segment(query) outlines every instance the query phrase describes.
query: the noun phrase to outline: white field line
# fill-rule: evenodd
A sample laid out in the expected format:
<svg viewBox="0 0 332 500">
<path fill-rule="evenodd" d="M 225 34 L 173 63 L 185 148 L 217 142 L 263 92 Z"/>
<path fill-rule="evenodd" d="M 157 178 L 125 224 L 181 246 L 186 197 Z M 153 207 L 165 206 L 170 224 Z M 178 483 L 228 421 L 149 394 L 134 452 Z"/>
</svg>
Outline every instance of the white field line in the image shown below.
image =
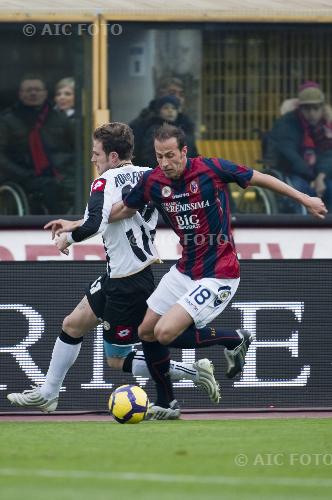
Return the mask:
<svg viewBox="0 0 332 500">
<path fill-rule="evenodd" d="M 255 486 L 270 485 L 276 487 L 280 486 L 285 487 L 308 487 L 312 488 L 323 487 L 332 487 L 332 479 L 307 478 L 267 477 L 254 478 L 248 477 L 222 476 L 202 476 L 202 477 L 186 475 L 147 473 L 125 472 L 124 473 L 118 472 L 79 471 L 36 469 L 0 468 L 0 476 L 15 477 L 25 476 L 32 477 L 60 478 L 71 479 L 91 479 L 106 480 L 125 481 L 175 483 L 182 483 L 210 485 L 238 485 Z"/>
</svg>

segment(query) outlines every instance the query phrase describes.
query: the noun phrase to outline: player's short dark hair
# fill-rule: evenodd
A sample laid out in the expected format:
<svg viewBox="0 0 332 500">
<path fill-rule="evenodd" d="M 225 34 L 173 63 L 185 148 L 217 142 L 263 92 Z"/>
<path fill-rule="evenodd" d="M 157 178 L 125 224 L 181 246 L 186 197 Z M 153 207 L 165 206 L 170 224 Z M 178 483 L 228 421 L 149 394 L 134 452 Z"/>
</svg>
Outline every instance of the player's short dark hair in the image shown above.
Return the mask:
<svg viewBox="0 0 332 500">
<path fill-rule="evenodd" d="M 134 145 L 134 137 L 132 129 L 126 124 L 118 122 L 111 122 L 98 127 L 93 134 L 93 139 L 101 142 L 103 149 L 107 156 L 112 152 L 116 152 L 121 160 L 131 159 L 133 155 Z"/>
<path fill-rule="evenodd" d="M 164 123 L 161 127 L 157 129 L 154 135 L 154 140 L 158 140 L 159 142 L 163 142 L 174 137 L 177 141 L 178 146 L 181 151 L 186 144 L 186 137 L 184 132 L 181 128 L 168 124 L 169 123 Z"/>
</svg>

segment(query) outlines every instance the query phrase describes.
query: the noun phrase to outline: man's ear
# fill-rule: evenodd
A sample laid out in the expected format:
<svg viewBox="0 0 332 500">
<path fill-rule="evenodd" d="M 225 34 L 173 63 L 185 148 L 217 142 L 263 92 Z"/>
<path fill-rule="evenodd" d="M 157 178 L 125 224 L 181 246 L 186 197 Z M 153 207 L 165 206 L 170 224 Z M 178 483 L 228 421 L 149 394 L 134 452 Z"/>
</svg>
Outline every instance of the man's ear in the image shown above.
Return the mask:
<svg viewBox="0 0 332 500">
<path fill-rule="evenodd" d="M 181 152 L 185 155 L 187 155 L 188 149 L 187 145 L 185 145 L 182 149 L 182 151 Z"/>
<path fill-rule="evenodd" d="M 117 163 L 119 160 L 119 156 L 117 152 L 112 151 L 108 156 L 108 160 L 110 160 L 114 163 Z"/>
</svg>

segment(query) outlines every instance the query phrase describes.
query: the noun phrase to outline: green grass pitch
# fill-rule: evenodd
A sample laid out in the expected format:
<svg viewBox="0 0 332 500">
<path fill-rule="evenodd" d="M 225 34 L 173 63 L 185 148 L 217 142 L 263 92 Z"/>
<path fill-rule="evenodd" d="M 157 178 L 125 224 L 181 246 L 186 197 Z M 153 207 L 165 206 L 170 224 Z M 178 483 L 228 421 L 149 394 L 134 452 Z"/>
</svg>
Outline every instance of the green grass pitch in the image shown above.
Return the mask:
<svg viewBox="0 0 332 500">
<path fill-rule="evenodd" d="M 112 422 L 0 422 L 0 491 L 2 500 L 69 500 L 136 499 L 153 500 L 258 499 L 332 499 L 332 425 L 329 419 L 308 419 L 233 420 L 146 422 L 136 425 L 122 425 Z"/>
</svg>

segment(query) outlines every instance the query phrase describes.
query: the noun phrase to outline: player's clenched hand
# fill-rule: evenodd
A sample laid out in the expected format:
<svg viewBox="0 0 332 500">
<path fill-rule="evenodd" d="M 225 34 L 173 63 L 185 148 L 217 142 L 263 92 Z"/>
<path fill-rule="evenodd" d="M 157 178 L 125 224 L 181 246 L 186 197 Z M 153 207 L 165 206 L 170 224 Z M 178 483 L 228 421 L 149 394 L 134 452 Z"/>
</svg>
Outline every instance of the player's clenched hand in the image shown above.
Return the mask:
<svg viewBox="0 0 332 500">
<path fill-rule="evenodd" d="M 323 202 L 319 197 L 309 197 L 306 201 L 305 205 L 309 213 L 316 217 L 321 218 L 323 219 L 327 213 L 327 210 L 324 203 Z"/>
<path fill-rule="evenodd" d="M 76 221 L 70 221 L 62 219 L 58 219 L 48 222 L 44 227 L 44 229 L 48 229 L 51 228 L 52 232 L 52 239 L 54 239 L 56 235 L 57 236 L 65 232 L 71 232 L 82 224 L 82 220 Z"/>
<path fill-rule="evenodd" d="M 60 251 L 62 253 L 66 255 L 69 255 L 69 251 L 68 248 L 70 245 L 70 244 L 67 240 L 66 234 L 62 234 L 61 236 L 57 237 L 55 241 L 55 245 Z"/>
</svg>

